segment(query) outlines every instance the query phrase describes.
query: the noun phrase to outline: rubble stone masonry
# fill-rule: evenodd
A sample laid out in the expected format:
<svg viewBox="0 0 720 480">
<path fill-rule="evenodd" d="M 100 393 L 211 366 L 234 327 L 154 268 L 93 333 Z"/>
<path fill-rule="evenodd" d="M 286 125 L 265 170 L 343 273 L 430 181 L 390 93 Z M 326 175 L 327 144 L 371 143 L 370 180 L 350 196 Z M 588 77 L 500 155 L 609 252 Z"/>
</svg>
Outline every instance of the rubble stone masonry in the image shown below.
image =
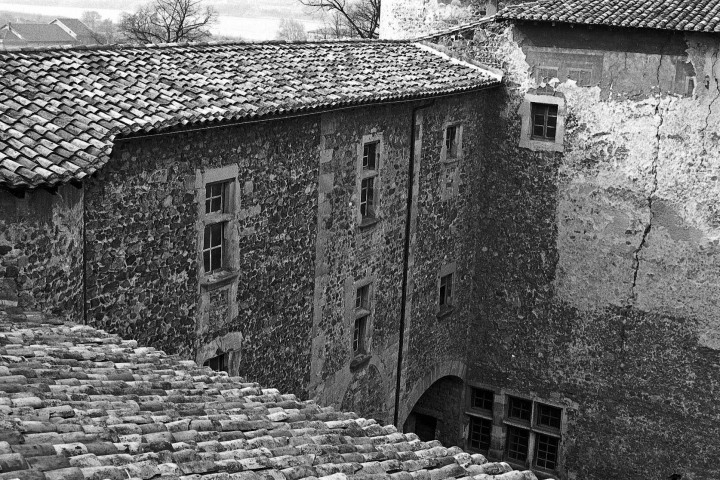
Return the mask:
<svg viewBox="0 0 720 480">
<path fill-rule="evenodd" d="M 720 433 L 717 380 L 720 376 L 720 312 L 717 305 L 720 226 L 716 209 L 720 160 L 716 149 L 720 134 L 720 42 L 714 36 L 580 27 L 572 28 L 538 24 L 487 29 L 482 35 L 500 45 L 506 75 L 505 106 L 496 112 L 498 128 L 484 138 L 489 142 L 470 189 L 475 210 L 475 267 L 471 287 L 477 302 L 469 326 L 466 383 L 565 406 L 565 430 L 561 441 L 561 479 L 667 478 L 676 473 L 684 479 L 720 478 L 716 457 L 720 458 L 717 442 L 707 441 Z M 521 134 L 521 106 L 527 93 L 563 98 L 566 106 L 564 152 L 535 152 L 518 147 Z M 439 39 L 442 44 L 468 55 L 463 41 Z M 588 72 L 582 81 L 569 79 L 573 69 Z M 557 67 L 555 82 L 543 74 Z M 496 421 L 493 436 L 506 427 Z M 502 455 L 503 444 L 495 444 L 495 455 Z"/>
</svg>

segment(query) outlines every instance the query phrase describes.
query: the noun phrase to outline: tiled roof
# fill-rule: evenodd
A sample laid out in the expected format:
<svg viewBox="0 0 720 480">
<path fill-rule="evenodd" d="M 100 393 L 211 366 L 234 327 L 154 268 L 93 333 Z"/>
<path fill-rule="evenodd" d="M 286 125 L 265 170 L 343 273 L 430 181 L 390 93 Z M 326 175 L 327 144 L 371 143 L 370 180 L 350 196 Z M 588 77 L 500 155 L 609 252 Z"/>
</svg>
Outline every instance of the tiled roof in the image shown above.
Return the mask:
<svg viewBox="0 0 720 480">
<path fill-rule="evenodd" d="M 436 441 L 422 442 L 413 433 L 401 434 L 394 427 L 305 401 L 197 365 L 86 326 L 70 325 L 34 314 L 8 314 L 0 312 L 0 480 L 34 480 L 292 480 L 306 479 L 340 480 L 437 480 L 460 477 L 469 480 L 535 480 L 531 472 L 502 474 L 511 470 L 505 463 L 487 463 L 482 455 L 471 455 L 456 447 L 446 448 Z"/>
<path fill-rule="evenodd" d="M 52 43 L 65 44 L 74 44 L 74 38 L 57 25 L 51 24 L 17 23 L 12 23 L 9 28 L 16 33 L 25 41 L 30 42 Z"/>
<path fill-rule="evenodd" d="M 53 21 L 62 23 L 64 25 L 74 32 L 77 36 L 93 36 L 92 30 L 80 20 L 75 18 L 58 18 Z"/>
<path fill-rule="evenodd" d="M 281 43 L 101 47 L 0 53 L 0 184 L 14 188 L 56 184 L 91 174 L 107 162 L 115 136 L 212 121 L 239 121 L 244 119 L 461 92 L 500 83 L 499 76 L 470 64 L 453 59 L 418 43 L 367 41 L 363 42 Z"/>
<path fill-rule="evenodd" d="M 556 22 L 579 24 L 593 24 L 622 27 L 647 28 L 683 31 L 720 32 L 720 0 L 538 0 L 507 7 L 496 15 L 498 19 Z"/>
</svg>

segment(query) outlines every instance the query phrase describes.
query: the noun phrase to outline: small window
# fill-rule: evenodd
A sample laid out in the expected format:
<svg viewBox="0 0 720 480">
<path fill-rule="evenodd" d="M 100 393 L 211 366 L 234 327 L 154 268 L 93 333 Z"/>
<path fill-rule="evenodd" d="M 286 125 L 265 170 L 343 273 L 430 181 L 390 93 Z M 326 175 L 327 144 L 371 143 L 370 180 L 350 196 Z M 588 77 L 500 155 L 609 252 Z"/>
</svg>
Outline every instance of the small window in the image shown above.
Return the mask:
<svg viewBox="0 0 720 480">
<path fill-rule="evenodd" d="M 362 316 L 364 317 L 357 318 L 354 323 L 353 338 L 353 353 L 356 355 L 365 353 L 365 344 L 366 324 L 367 316 Z"/>
<path fill-rule="evenodd" d="M 456 158 L 458 155 L 458 134 L 459 130 L 457 125 L 453 125 L 446 128 L 445 145 L 447 154 L 447 158 Z"/>
<path fill-rule="evenodd" d="M 585 87 L 591 86 L 592 78 L 592 71 L 588 69 L 568 69 L 568 79 L 573 80 L 577 83 L 578 86 Z"/>
<path fill-rule="evenodd" d="M 494 401 L 494 394 L 492 391 L 478 388 L 471 388 L 471 408 L 480 409 L 490 411 L 492 410 Z"/>
<path fill-rule="evenodd" d="M 558 430 L 561 428 L 562 409 L 543 404 L 537 403 L 537 426 L 546 427 Z"/>
<path fill-rule="evenodd" d="M 530 431 L 523 429 L 510 426 L 507 429 L 506 454 L 509 459 L 522 463 L 527 461 Z"/>
<path fill-rule="evenodd" d="M 531 418 L 532 408 L 531 409 L 532 401 L 514 397 L 509 397 L 508 418 L 521 420 L 530 422 Z"/>
<path fill-rule="evenodd" d="M 369 285 L 365 285 L 357 289 L 356 296 L 356 304 L 355 306 L 356 310 L 364 310 L 369 311 Z"/>
<path fill-rule="evenodd" d="M 490 449 L 491 441 L 492 422 L 488 419 L 474 417 L 470 417 L 470 421 L 468 433 L 468 446 L 473 449 L 486 451 Z"/>
<path fill-rule="evenodd" d="M 227 187 L 229 182 L 218 182 L 206 185 L 205 206 L 205 214 L 216 213 L 227 213 Z"/>
<path fill-rule="evenodd" d="M 440 277 L 439 294 L 439 304 L 441 309 L 451 307 L 453 303 L 452 301 L 453 275 L 451 272 L 450 274 Z"/>
<path fill-rule="evenodd" d="M 205 226 L 204 232 L 203 255 L 204 269 L 205 273 L 211 273 L 223 268 L 224 238 L 225 223 L 213 223 Z"/>
<path fill-rule="evenodd" d="M 363 170 L 376 170 L 379 162 L 378 155 L 378 142 L 373 142 L 364 144 L 363 149 L 363 153 L 362 166 Z"/>
<path fill-rule="evenodd" d="M 229 360 L 228 362 L 229 353 L 222 353 L 205 361 L 203 365 L 209 367 L 215 371 L 219 371 L 228 372 Z"/>
<path fill-rule="evenodd" d="M 559 444 L 559 440 L 558 438 L 538 433 L 536 441 L 535 464 L 538 467 L 553 470 L 557 467 Z"/>
<path fill-rule="evenodd" d="M 558 106 L 546 104 L 532 103 L 532 115 L 532 139 L 554 141 L 556 136 L 558 108 Z"/>
<path fill-rule="evenodd" d="M 554 67 L 537 67 L 537 79 L 538 83 L 548 82 L 554 78 L 558 78 L 558 68 Z"/>
<path fill-rule="evenodd" d="M 375 217 L 374 200 L 375 190 L 374 185 L 375 181 L 375 177 L 371 177 L 365 178 L 361 181 L 361 191 L 360 212 L 363 219 Z"/>
</svg>

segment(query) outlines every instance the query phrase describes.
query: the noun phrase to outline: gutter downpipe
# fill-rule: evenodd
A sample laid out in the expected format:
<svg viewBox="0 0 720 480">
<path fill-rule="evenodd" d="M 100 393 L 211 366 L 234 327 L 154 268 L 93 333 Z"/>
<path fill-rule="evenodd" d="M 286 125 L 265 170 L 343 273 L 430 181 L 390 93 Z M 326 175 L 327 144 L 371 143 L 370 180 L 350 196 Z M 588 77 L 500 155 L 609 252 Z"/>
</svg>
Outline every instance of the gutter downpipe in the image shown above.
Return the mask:
<svg viewBox="0 0 720 480">
<path fill-rule="evenodd" d="M 403 266 L 401 294 L 399 337 L 397 363 L 395 396 L 394 415 L 394 424 L 400 431 L 402 427 L 398 425 L 399 417 L 401 378 L 403 359 L 405 324 L 408 278 L 412 213 L 414 199 L 413 192 L 415 184 L 415 152 L 417 140 L 416 137 L 417 133 L 416 128 L 417 112 L 434 104 L 434 99 L 430 102 L 413 108 L 411 116 L 410 143 L 411 147 L 409 156 L 408 175 L 405 234 L 403 252 Z"/>
</svg>

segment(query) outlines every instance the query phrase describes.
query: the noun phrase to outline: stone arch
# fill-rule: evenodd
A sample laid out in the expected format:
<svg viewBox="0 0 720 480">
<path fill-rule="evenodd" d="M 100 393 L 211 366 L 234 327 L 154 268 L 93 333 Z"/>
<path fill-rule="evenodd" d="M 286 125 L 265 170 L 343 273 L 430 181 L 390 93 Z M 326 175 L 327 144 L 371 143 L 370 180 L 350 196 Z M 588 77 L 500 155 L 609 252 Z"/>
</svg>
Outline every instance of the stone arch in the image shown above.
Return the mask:
<svg viewBox="0 0 720 480">
<path fill-rule="evenodd" d="M 412 409 L 421 397 L 435 382 L 444 377 L 451 376 L 458 377 L 464 382 L 467 369 L 467 365 L 462 360 L 446 360 L 437 364 L 419 381 L 410 389 L 403 402 L 401 402 L 398 418 L 398 426 L 400 429 L 407 419 L 407 417 Z"/>
</svg>

